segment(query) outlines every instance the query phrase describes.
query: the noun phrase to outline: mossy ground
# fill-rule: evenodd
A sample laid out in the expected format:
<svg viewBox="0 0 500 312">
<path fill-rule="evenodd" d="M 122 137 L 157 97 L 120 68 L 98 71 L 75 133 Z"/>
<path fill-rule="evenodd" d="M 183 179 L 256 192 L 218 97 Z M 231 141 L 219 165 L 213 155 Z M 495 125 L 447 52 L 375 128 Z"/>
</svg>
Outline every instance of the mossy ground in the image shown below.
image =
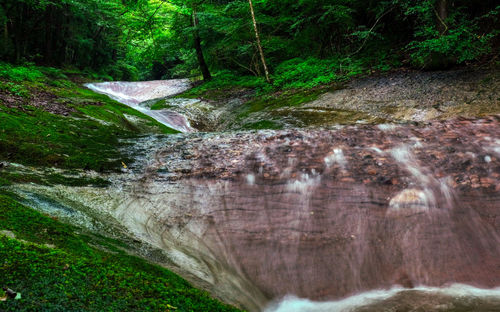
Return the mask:
<svg viewBox="0 0 500 312">
<path fill-rule="evenodd" d="M 159 110 L 171 108 L 172 106 L 166 103 L 165 100 L 158 100 L 153 103 L 150 108 L 152 110 Z"/>
<path fill-rule="evenodd" d="M 156 266 L 136 257 L 128 255 L 119 244 L 110 239 L 102 238 L 96 241 L 97 237 L 81 233 L 80 229 L 62 223 L 54 219 L 41 214 L 17 202 L 14 195 L 3 193 L 0 197 L 0 231 L 9 231 L 15 234 L 15 239 L 0 235 L 0 285 L 8 287 L 22 294 L 22 299 L 0 302 L 0 311 L 238 311 L 234 308 L 223 304 L 211 298 L 206 292 L 195 289 L 184 280 L 166 269 Z"/>
<path fill-rule="evenodd" d="M 283 115 L 288 108 L 291 113 L 304 104 L 315 100 L 322 94 L 338 89 L 342 87 L 342 83 L 338 82 L 328 84 L 310 88 L 279 90 L 272 87 L 259 79 L 238 81 L 230 81 L 216 78 L 212 81 L 202 84 L 176 96 L 180 98 L 197 98 L 203 101 L 206 101 L 217 106 L 224 106 L 230 101 L 236 98 L 243 102 L 243 103 L 230 111 L 226 115 L 228 120 L 221 120 L 221 122 L 233 130 L 246 130 L 281 129 L 287 127 L 282 123 L 287 117 L 296 118 L 297 121 L 308 124 L 311 119 L 309 114 L 303 113 L 304 117 L 299 110 L 297 113 Z M 160 102 L 153 104 L 152 108 L 159 109 L 166 108 L 164 102 Z"/>
<path fill-rule="evenodd" d="M 38 172 L 32 171 L 30 172 L 26 170 L 21 171 L 16 168 L 8 168 L 0 171 L 0 186 L 5 186 L 17 183 L 33 183 L 41 185 L 55 185 L 80 186 L 91 186 L 102 187 L 107 186 L 111 183 L 105 179 L 97 177 L 85 177 L 80 175 L 79 172 L 72 172 L 70 171 L 62 173 L 52 172 Z"/>
<path fill-rule="evenodd" d="M 277 93 L 261 97 L 257 97 L 246 103 L 238 114 L 238 120 L 247 117 L 251 114 L 265 110 L 272 110 L 285 107 L 296 107 L 308 102 L 310 102 L 318 98 L 318 96 L 332 89 L 330 88 L 321 88 L 323 89 L 303 90 L 296 90 L 283 93 Z"/>
<path fill-rule="evenodd" d="M 175 133 L 175 131 L 158 123 L 149 117 L 142 114 L 103 95 L 97 94 L 72 81 L 61 70 L 35 67 L 18 67 L 6 66 L 0 73 L 0 116 L 0 160 L 30 166 L 44 166 L 71 169 L 94 170 L 100 172 L 119 170 L 123 163 L 128 163 L 129 159 L 122 149 L 124 140 L 129 140 L 145 133 Z M 0 169 L 0 178 L 17 182 L 38 182 L 28 177 L 22 178 Z M 72 74 L 73 80 L 84 80 L 86 79 Z"/>
</svg>

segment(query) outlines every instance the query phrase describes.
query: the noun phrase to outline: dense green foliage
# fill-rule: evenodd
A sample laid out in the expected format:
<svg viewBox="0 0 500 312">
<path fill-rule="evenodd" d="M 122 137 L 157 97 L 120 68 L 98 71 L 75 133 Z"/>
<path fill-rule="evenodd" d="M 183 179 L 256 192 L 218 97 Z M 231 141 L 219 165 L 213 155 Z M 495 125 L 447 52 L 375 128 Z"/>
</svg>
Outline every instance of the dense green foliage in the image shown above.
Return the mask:
<svg viewBox="0 0 500 312">
<path fill-rule="evenodd" d="M 0 21 L 3 31 L 3 39 L 0 45 L 0 56 L 4 59 L 12 62 L 29 61 L 51 65 L 69 64 L 82 68 L 87 67 L 98 69 L 105 67 L 107 72 L 121 78 L 131 78 L 133 74 L 128 66 L 121 62 L 126 51 L 126 47 L 123 42 L 122 18 L 127 9 L 120 1 L 112 0 L 104 1 L 92 0 L 88 1 L 78 0 L 5 0 L 0 6 Z"/>
<path fill-rule="evenodd" d="M 0 194 L 0 231 L 12 231 L 17 239 L 8 238 L 0 234 L 0 285 L 5 285 L 22 294 L 22 299 L 0 302 L 0 311 L 164 311 L 237 311 L 210 298 L 208 294 L 194 288 L 181 278 L 169 271 L 127 254 L 120 242 L 100 237 L 78 233 L 80 230 L 43 215 L 16 202 L 11 196 Z"/>
<path fill-rule="evenodd" d="M 0 22 L 3 26 L 3 40 L 0 46 L 0 57 L 10 61 L 33 61 L 37 63 L 91 68 L 119 79 L 155 79 L 175 77 L 200 77 L 200 52 L 215 76 L 263 76 L 263 68 L 258 52 L 247 0 L 206 1 L 202 0 L 179 1 L 149 0 L 66 0 L 62 1 L 42 0 L 5 0 L 0 6 Z M 265 57 L 272 73 L 273 88 L 308 88 L 333 81 L 344 80 L 354 75 L 382 71 L 404 65 L 433 69 L 480 61 L 488 61 L 499 52 L 499 16 L 500 8 L 494 0 L 476 1 L 454 0 L 397 0 L 375 1 L 349 0 L 323 0 L 281 1 L 258 0 L 253 3 Z M 202 44 L 197 47 L 197 39 Z"/>
</svg>

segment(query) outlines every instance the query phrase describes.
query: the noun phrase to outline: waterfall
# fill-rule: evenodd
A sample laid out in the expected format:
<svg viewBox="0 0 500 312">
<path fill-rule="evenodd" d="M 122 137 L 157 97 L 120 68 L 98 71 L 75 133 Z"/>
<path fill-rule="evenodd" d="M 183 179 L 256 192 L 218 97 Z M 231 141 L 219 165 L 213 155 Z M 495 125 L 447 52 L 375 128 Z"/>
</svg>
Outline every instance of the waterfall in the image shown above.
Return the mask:
<svg viewBox="0 0 500 312">
<path fill-rule="evenodd" d="M 167 109 L 157 110 L 152 110 L 148 107 L 140 104 L 146 101 L 164 98 L 184 91 L 190 88 L 189 80 L 185 79 L 179 79 L 177 80 L 164 80 L 140 82 L 114 82 L 94 83 L 86 84 L 86 87 L 98 93 L 104 94 L 119 102 L 129 106 L 153 118 L 162 124 L 173 129 L 183 132 L 194 132 L 195 130 L 190 124 L 186 117 L 176 112 Z"/>
</svg>

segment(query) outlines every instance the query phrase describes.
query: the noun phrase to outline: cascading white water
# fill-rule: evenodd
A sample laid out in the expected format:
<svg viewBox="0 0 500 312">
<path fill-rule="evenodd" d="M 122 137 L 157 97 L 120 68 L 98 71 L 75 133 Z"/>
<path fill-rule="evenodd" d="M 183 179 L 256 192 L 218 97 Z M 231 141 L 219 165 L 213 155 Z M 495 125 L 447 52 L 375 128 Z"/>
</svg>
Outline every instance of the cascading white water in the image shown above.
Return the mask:
<svg viewBox="0 0 500 312">
<path fill-rule="evenodd" d="M 139 82 L 114 82 L 94 83 L 86 84 L 86 87 L 98 93 L 105 94 L 115 100 L 131 107 L 153 118 L 159 122 L 173 129 L 183 132 L 192 132 L 196 131 L 190 124 L 186 117 L 176 112 L 164 109 L 162 110 L 154 110 L 139 104 L 145 101 L 163 98 L 180 93 L 190 88 L 189 80 L 185 79 L 179 79 L 175 80 L 163 80 Z"/>
<path fill-rule="evenodd" d="M 500 310 L 500 288 L 490 289 L 483 289 L 461 284 L 455 284 L 445 287 L 417 287 L 410 290 L 400 287 L 396 287 L 386 290 L 375 290 L 358 294 L 341 300 L 320 302 L 303 299 L 293 296 L 287 296 L 282 299 L 271 304 L 263 310 L 266 312 L 369 312 L 392 311 L 427 311 L 425 312 L 451 311 L 455 308 L 459 311 L 491 312 Z M 459 306 L 468 306 L 467 310 L 458 310 Z"/>
</svg>

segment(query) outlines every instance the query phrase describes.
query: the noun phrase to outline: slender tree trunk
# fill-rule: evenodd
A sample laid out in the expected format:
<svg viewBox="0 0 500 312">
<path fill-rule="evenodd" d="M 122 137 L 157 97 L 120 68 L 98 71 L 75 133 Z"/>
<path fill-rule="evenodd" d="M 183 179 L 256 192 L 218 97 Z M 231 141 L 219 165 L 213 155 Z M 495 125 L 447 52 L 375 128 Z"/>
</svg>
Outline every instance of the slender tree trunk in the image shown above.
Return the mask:
<svg viewBox="0 0 500 312">
<path fill-rule="evenodd" d="M 61 11 L 59 15 L 58 22 L 58 28 L 55 28 L 61 30 L 58 32 L 56 32 L 57 36 L 56 53 L 57 51 L 57 59 L 60 64 L 64 64 L 66 59 L 67 39 L 65 38 L 68 38 L 67 33 L 66 12 L 66 8 L 64 7 Z"/>
<path fill-rule="evenodd" d="M 438 20 L 437 23 L 438 29 L 442 35 L 443 34 L 448 30 L 448 27 L 445 22 L 448 17 L 448 1 L 446 0 L 438 0 L 437 5 L 437 16 Z"/>
<path fill-rule="evenodd" d="M 265 74 L 266 80 L 269 84 L 270 82 L 269 73 L 262 47 L 260 37 L 257 26 L 252 0 L 249 0 L 250 10 L 252 18 L 256 39 L 257 44 L 261 59 Z"/>
<path fill-rule="evenodd" d="M 205 81 L 211 80 L 212 77 L 209 70 L 204 57 L 201 45 L 201 39 L 199 33 L 199 27 L 198 29 L 199 22 L 196 11 L 196 7 L 193 7 L 192 14 L 192 25 L 194 29 L 193 32 L 194 41 L 194 45 L 197 55 L 197 57 L 202 74 Z"/>
</svg>

